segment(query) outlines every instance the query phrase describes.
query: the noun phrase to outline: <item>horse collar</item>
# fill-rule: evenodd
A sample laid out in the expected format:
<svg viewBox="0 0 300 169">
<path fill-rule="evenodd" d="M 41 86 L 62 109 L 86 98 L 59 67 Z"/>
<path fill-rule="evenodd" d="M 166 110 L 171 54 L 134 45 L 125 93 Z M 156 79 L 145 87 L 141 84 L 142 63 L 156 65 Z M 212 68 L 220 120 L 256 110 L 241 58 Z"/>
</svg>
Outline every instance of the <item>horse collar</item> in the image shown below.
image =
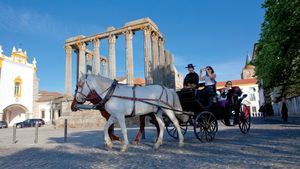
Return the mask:
<svg viewBox="0 0 300 169">
<path fill-rule="evenodd" d="M 103 109 L 106 103 L 112 96 L 114 92 L 116 87 L 117 87 L 118 83 L 117 80 L 113 79 L 115 80 L 113 82 L 109 88 L 105 90 L 105 91 L 109 90 L 108 91 L 102 100 L 101 95 L 97 95 L 100 97 L 100 101 L 96 106 L 101 109 Z"/>
</svg>

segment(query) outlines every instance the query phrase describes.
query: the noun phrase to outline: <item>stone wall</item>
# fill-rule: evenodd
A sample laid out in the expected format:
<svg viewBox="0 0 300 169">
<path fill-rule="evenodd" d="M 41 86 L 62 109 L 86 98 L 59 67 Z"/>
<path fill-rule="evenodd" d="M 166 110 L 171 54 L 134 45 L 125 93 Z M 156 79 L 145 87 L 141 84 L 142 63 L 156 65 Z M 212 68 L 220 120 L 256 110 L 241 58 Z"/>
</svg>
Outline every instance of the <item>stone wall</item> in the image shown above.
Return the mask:
<svg viewBox="0 0 300 169">
<path fill-rule="evenodd" d="M 66 116 L 62 116 L 58 118 L 55 122 L 55 126 L 58 128 L 60 128 L 64 127 L 64 120 L 67 119 L 68 119 L 68 127 L 73 128 L 88 128 L 99 127 L 103 127 L 106 121 L 100 114 L 100 112 L 96 110 L 85 110 L 83 111 L 71 112 L 70 115 Z"/>
</svg>

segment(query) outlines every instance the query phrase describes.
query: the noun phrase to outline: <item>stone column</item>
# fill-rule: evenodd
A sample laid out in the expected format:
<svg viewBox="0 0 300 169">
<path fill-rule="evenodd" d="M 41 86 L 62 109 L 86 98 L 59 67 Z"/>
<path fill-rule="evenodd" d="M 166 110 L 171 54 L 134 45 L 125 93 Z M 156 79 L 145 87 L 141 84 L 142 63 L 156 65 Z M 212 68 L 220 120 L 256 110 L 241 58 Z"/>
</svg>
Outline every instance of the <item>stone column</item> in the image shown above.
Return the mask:
<svg viewBox="0 0 300 169">
<path fill-rule="evenodd" d="M 0 121 L 4 121 L 3 117 L 4 111 L 3 113 L 0 109 Z"/>
<path fill-rule="evenodd" d="M 152 63 L 152 69 L 154 84 L 158 84 L 158 70 L 159 60 L 158 55 L 159 57 L 158 44 L 158 35 L 155 31 L 153 34 L 152 32 L 152 60 L 153 58 Z"/>
<path fill-rule="evenodd" d="M 109 67 L 110 77 L 111 79 L 115 79 L 116 77 L 116 62 L 115 49 L 116 37 L 115 35 L 111 35 L 108 37 L 109 47 Z"/>
<path fill-rule="evenodd" d="M 72 82 L 72 47 L 70 46 L 66 46 L 65 49 L 66 55 L 65 72 L 65 94 L 68 96 L 72 96 L 71 88 Z"/>
<path fill-rule="evenodd" d="M 77 75 L 78 73 L 78 79 L 77 79 L 78 81 L 81 76 L 81 73 L 86 74 L 86 63 L 85 58 L 86 44 L 84 43 L 79 43 L 81 44 L 77 44 L 78 48 L 79 48 L 78 57 L 78 70 Z"/>
<path fill-rule="evenodd" d="M 161 38 L 159 38 L 159 65 L 164 66 L 165 64 L 165 55 L 164 50 L 165 52 L 164 44 L 164 40 Z"/>
<path fill-rule="evenodd" d="M 93 52 L 94 58 L 93 73 L 94 74 L 99 74 L 100 72 L 100 48 L 99 50 L 100 45 L 100 41 L 99 39 L 95 39 L 91 42 L 93 42 L 93 48 L 94 46 Z"/>
<path fill-rule="evenodd" d="M 170 63 L 170 52 L 167 50 L 165 50 L 165 63 L 167 67 Z"/>
<path fill-rule="evenodd" d="M 170 54 L 170 59 L 169 57 L 170 63 L 170 64 L 172 67 L 173 69 L 174 62 L 174 58 L 173 54 Z"/>
<path fill-rule="evenodd" d="M 162 72 L 160 73 L 159 74 L 159 84 L 164 85 L 165 68 L 165 60 L 164 45 L 164 41 L 162 37 L 160 37 L 158 41 L 159 47 L 159 72 Z"/>
<path fill-rule="evenodd" d="M 152 31 L 150 27 L 145 27 L 144 30 L 144 72 L 145 80 L 146 84 L 151 84 L 153 83 L 153 79 L 151 71 L 152 71 L 151 66 L 152 68 L 152 56 L 151 39 L 151 31 Z"/>
<path fill-rule="evenodd" d="M 89 54 L 86 54 L 87 60 L 87 73 L 90 74 L 92 73 L 92 65 L 93 55 L 91 53 L 87 53 Z"/>
<path fill-rule="evenodd" d="M 132 85 L 134 84 L 134 75 L 133 58 L 133 48 L 132 44 L 133 32 L 130 30 L 129 30 L 125 32 L 126 48 L 126 74 L 127 84 Z"/>
<path fill-rule="evenodd" d="M 108 77 L 108 66 L 107 61 L 102 61 L 103 67 L 103 75 L 104 77 Z"/>
</svg>

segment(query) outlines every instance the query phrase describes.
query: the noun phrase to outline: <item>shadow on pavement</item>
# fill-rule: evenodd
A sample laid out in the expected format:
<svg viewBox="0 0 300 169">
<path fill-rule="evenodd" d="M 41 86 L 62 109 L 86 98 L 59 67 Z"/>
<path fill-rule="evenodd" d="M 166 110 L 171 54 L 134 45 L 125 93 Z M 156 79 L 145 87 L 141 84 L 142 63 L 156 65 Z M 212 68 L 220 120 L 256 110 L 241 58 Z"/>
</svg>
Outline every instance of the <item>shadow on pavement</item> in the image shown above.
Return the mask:
<svg viewBox="0 0 300 169">
<path fill-rule="evenodd" d="M 140 145 L 137 146 L 131 145 L 127 153 L 122 153 L 118 152 L 122 145 L 115 143 L 114 150 L 110 151 L 105 150 L 103 142 L 103 131 L 98 130 L 92 131 L 77 132 L 69 135 L 69 143 L 63 143 L 63 138 L 49 138 L 49 143 L 56 143 L 55 148 L 46 148 L 42 147 L 25 149 L 8 156 L 0 157 L 0 166 L 6 168 L 19 168 L 27 166 L 31 168 L 130 168 L 211 168 L 297 168 L 300 164 L 300 128 L 279 128 L 262 129 L 254 127 L 248 135 L 241 134 L 238 127 L 233 128 L 225 128 L 220 131 L 213 142 L 209 143 L 200 143 L 194 136 L 193 131 L 189 131 L 185 137 L 185 147 L 178 147 L 178 142 L 168 136 L 165 131 L 164 142 L 160 149 L 156 151 L 152 149 L 156 133 L 155 129 L 148 129 L 146 135 L 146 139 L 141 141 Z M 132 141 L 137 130 L 128 130 L 130 140 Z M 120 132 L 116 130 L 116 134 L 120 136 Z"/>
</svg>

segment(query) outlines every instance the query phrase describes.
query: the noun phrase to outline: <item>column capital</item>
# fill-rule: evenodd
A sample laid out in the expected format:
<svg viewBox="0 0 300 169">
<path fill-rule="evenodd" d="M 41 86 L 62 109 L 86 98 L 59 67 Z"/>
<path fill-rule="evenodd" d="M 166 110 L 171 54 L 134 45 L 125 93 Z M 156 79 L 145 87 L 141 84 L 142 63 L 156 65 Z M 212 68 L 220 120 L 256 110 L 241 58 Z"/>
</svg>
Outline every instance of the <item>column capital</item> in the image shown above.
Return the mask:
<svg viewBox="0 0 300 169">
<path fill-rule="evenodd" d="M 83 41 L 83 43 L 78 43 L 76 44 L 78 47 L 80 51 L 85 51 L 86 47 L 86 45 Z"/>
<path fill-rule="evenodd" d="M 133 32 L 130 30 L 128 30 L 124 32 L 125 36 L 126 37 L 124 38 L 129 40 L 130 38 L 130 41 L 133 37 Z"/>
<path fill-rule="evenodd" d="M 116 41 L 116 36 L 114 34 L 110 34 L 108 38 L 108 42 L 111 44 L 114 44 Z"/>
<path fill-rule="evenodd" d="M 100 46 L 100 40 L 98 39 L 93 39 L 92 42 L 94 47 L 97 48 L 95 47 L 99 48 Z"/>
<path fill-rule="evenodd" d="M 164 41 L 165 42 L 163 38 L 161 37 L 160 36 L 158 40 L 159 42 L 159 46 L 160 46 L 164 45 Z"/>
<path fill-rule="evenodd" d="M 92 58 L 93 56 L 93 54 L 89 53 L 88 53 L 85 55 L 89 58 Z"/>
<path fill-rule="evenodd" d="M 141 29 L 144 30 L 144 35 L 151 35 L 152 29 L 150 26 L 146 26 Z"/>
<path fill-rule="evenodd" d="M 68 45 L 69 46 L 66 46 L 64 47 L 67 54 L 71 54 L 72 50 L 72 47 Z"/>
<path fill-rule="evenodd" d="M 154 41 L 158 41 L 158 39 L 159 37 L 157 32 L 153 32 L 152 35 L 152 40 Z"/>
</svg>

